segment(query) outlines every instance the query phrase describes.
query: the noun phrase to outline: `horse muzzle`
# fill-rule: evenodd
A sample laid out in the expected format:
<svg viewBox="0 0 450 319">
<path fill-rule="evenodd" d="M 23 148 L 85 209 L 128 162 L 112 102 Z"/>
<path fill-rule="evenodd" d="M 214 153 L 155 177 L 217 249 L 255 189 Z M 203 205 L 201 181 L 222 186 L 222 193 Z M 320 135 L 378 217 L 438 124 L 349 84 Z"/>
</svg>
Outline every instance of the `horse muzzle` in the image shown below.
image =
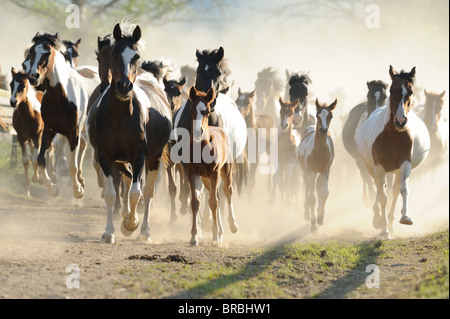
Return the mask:
<svg viewBox="0 0 450 319">
<path fill-rule="evenodd" d="M 13 98 L 12 99 L 11 97 L 10 102 L 11 107 L 15 108 L 17 105 L 17 99 Z"/>
<path fill-rule="evenodd" d="M 116 83 L 116 89 L 120 96 L 127 97 L 129 94 L 133 89 L 133 84 L 130 80 L 126 79 L 122 79 L 117 82 Z"/>
<path fill-rule="evenodd" d="M 319 128 L 319 134 L 322 136 L 327 136 L 328 132 L 328 128 L 324 128 L 323 127 Z"/>
<path fill-rule="evenodd" d="M 404 131 L 406 129 L 406 125 L 408 121 L 408 119 L 406 117 L 402 119 L 398 119 L 397 117 L 394 118 L 394 122 L 395 128 L 399 131 Z"/>
<path fill-rule="evenodd" d="M 38 85 L 39 83 L 39 77 L 40 77 L 39 73 L 28 74 L 28 79 L 31 85 L 34 86 Z"/>
</svg>

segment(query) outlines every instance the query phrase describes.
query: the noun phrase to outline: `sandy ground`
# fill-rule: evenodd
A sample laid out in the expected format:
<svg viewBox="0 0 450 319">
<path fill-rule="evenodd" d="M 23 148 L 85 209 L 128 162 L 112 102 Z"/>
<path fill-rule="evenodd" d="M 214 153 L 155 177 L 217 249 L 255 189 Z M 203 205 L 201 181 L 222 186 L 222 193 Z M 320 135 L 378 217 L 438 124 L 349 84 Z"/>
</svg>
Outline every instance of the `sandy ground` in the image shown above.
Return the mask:
<svg viewBox="0 0 450 319">
<path fill-rule="evenodd" d="M 3 177 L 0 198 L 0 298 L 130 298 L 130 292 L 122 285 L 117 284 L 121 279 L 123 269 L 139 269 L 143 263 L 128 257 L 138 255 L 181 255 L 187 258 L 201 261 L 212 257 L 217 258 L 244 251 L 259 245 L 268 245 L 285 239 L 289 236 L 297 236 L 296 240 L 319 240 L 339 236 L 365 239 L 377 237 L 378 233 L 372 226 L 372 205 L 365 204 L 361 198 L 361 181 L 350 157 L 338 146 L 330 180 L 330 194 L 326 207 L 325 223 L 319 229 L 317 234 L 301 233 L 299 229 L 308 229 L 308 224 L 303 217 L 303 192 L 300 193 L 300 203 L 293 208 L 285 208 L 278 199 L 274 205 L 269 205 L 266 187 L 266 176 L 259 177 L 252 202 L 247 195 L 235 196 L 235 208 L 239 231 L 235 234 L 231 234 L 226 219 L 223 249 L 213 254 L 210 249 L 211 234 L 204 232 L 199 247 L 189 247 L 191 220 L 190 215 L 180 216 L 174 224 L 170 224 L 167 189 L 163 181 L 158 187 L 150 221 L 153 243 L 147 245 L 136 240 L 138 232 L 128 238 L 121 235 L 119 220 L 115 221 L 117 243 L 113 245 L 102 243 L 101 237 L 106 225 L 105 205 L 95 181 L 91 164 L 85 164 L 85 174 L 87 181 L 85 196 L 81 201 L 73 199 L 66 178 L 62 182 L 60 198 L 51 198 L 43 187 L 36 184 L 32 186 L 30 199 L 6 187 L 7 183 Z M 407 237 L 420 236 L 449 226 L 449 180 L 448 161 L 431 172 L 412 175 L 409 208 L 415 225 L 405 226 L 396 223 L 400 216 L 400 200 L 397 206 L 395 227 L 397 237 Z M 65 283 L 75 266 L 80 271 L 81 285 L 79 289 L 69 289 Z"/>
</svg>

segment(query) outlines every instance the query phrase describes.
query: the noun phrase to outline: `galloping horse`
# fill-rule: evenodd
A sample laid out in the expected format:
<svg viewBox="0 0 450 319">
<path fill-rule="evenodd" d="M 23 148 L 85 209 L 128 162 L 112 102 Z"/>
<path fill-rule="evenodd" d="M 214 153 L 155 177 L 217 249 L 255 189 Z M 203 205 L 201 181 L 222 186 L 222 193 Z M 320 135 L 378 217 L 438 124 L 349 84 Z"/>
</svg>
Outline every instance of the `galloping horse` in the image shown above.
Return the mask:
<svg viewBox="0 0 450 319">
<path fill-rule="evenodd" d="M 208 125 L 208 118 L 213 112 L 212 102 L 215 98 L 214 89 L 210 88 L 207 93 L 199 92 L 192 86 L 189 97 L 190 103 L 191 128 L 190 135 L 190 147 L 192 151 L 190 154 L 190 161 L 186 163 L 188 180 L 190 185 L 192 198 L 191 207 L 193 215 L 193 220 L 191 234 L 191 245 L 198 246 L 198 217 L 201 191 L 202 187 L 201 180 L 209 192 L 209 206 L 212 213 L 212 225 L 213 243 L 218 245 L 223 243 L 223 230 L 220 211 L 218 205 L 219 200 L 218 195 L 219 180 L 223 179 L 223 189 L 228 203 L 230 228 L 233 233 L 237 232 L 238 228 L 234 214 L 231 200 L 233 192 L 232 181 L 233 160 L 232 155 L 231 144 L 224 129 Z M 195 152 L 196 147 L 201 154 L 200 160 L 196 160 L 197 154 Z"/>
<path fill-rule="evenodd" d="M 278 123 L 279 109 L 278 97 L 279 97 L 282 91 L 283 87 L 283 83 L 277 74 L 276 70 L 274 70 L 270 67 L 262 69 L 257 75 L 257 78 L 255 82 L 256 96 L 256 109 L 258 112 L 267 114 L 273 118 L 274 122 Z"/>
<path fill-rule="evenodd" d="M 207 92 L 213 87 L 214 97 L 210 104 L 214 111 L 208 117 L 208 125 L 223 128 L 230 140 L 233 157 L 231 158 L 235 163 L 233 171 L 233 180 L 239 194 L 247 179 L 248 166 L 245 151 L 247 139 L 247 128 L 244 119 L 233 100 L 226 95 L 219 92 L 229 87 L 225 77 L 229 74 L 224 57 L 224 50 L 221 46 L 220 48 L 212 51 L 205 50 L 201 51 L 197 50 L 196 53 L 198 64 L 195 88 L 198 91 Z M 171 138 L 171 159 L 175 162 L 181 162 L 186 167 L 186 160 L 183 160 L 183 154 L 178 155 L 180 151 L 183 153 L 183 147 L 188 147 L 187 137 L 183 136 L 183 132 L 191 132 L 192 123 L 190 113 L 192 102 L 189 98 L 186 103 L 174 114 L 173 121 L 175 129 Z M 180 212 L 185 213 L 188 206 L 189 189 L 183 186 L 180 190 L 181 207 Z M 232 208 L 228 212 L 232 214 Z M 174 160 L 177 156 L 178 160 Z M 202 220 L 208 220 L 208 218 Z"/>
<path fill-rule="evenodd" d="M 436 93 L 424 91 L 426 98 L 423 116 L 421 117 L 428 129 L 430 136 L 430 146 L 429 161 L 432 160 L 434 164 L 439 164 L 445 156 L 448 156 L 449 138 L 449 125 L 443 118 L 442 110 L 443 111 L 445 91 L 440 94 Z"/>
<path fill-rule="evenodd" d="M 86 144 L 82 135 L 80 143 L 80 134 L 83 129 L 86 116 L 86 110 L 89 97 L 99 82 L 98 74 L 89 67 L 73 69 L 65 60 L 66 48 L 59 39 L 57 34 L 53 35 L 47 34 L 41 35 L 37 33 L 29 50 L 30 68 L 27 74 L 29 80 L 32 85 L 37 85 L 43 82 L 46 90 L 42 99 L 41 110 L 42 117 L 45 123 L 40 151 L 38 157 L 38 163 L 44 179 L 44 183 L 52 196 L 58 196 L 59 192 L 48 176 L 46 169 L 46 163 L 45 154 L 56 134 L 61 134 L 67 137 L 71 152 L 69 171 L 72 178 L 73 195 L 78 199 L 84 196 L 84 180 L 81 175 L 81 168 L 83 155 Z"/>
<path fill-rule="evenodd" d="M 374 80 L 367 83 L 368 90 L 367 97 L 367 101 L 361 103 L 351 109 L 346 120 L 345 121 L 342 132 L 342 138 L 344 146 L 348 153 L 354 158 L 358 168 L 359 169 L 363 184 L 363 198 L 373 200 L 375 193 L 373 187 L 373 181 L 357 149 L 356 142 L 356 135 L 363 122 L 367 119 L 374 110 L 384 105 L 386 101 L 388 84 L 379 80 Z"/>
<path fill-rule="evenodd" d="M 41 142 L 42 134 L 44 127 L 44 123 L 42 119 L 40 111 L 43 92 L 37 92 L 32 85 L 30 85 L 25 72 L 17 72 L 12 67 L 12 79 L 10 84 L 11 88 L 11 95 L 10 102 L 11 106 L 15 108 L 12 120 L 14 129 L 17 133 L 17 139 L 22 151 L 22 162 L 24 167 L 26 192 L 27 196 L 30 196 L 30 183 L 28 175 L 29 159 L 25 145 L 29 144 L 30 148 L 34 147 L 32 162 L 34 170 L 32 181 L 39 182 L 39 176 L 37 158 Z"/>
<path fill-rule="evenodd" d="M 305 219 L 311 221 L 311 231 L 316 232 L 316 221 L 315 210 L 316 198 L 314 194 L 317 190 L 318 201 L 317 214 L 317 224 L 322 225 L 325 212 L 325 204 L 329 195 L 328 182 L 331 167 L 334 157 L 334 144 L 329 131 L 330 122 L 333 116 L 332 113 L 336 106 L 337 100 L 329 105 L 319 103 L 318 99 L 316 99 L 316 112 L 318 120 L 316 126 L 309 126 L 301 143 L 297 149 L 297 153 L 302 170 L 304 181 L 306 186 L 305 201 L 305 211 L 304 213 Z"/>
<path fill-rule="evenodd" d="M 292 176 L 294 175 L 296 163 L 296 148 L 300 143 L 301 139 L 300 134 L 297 130 L 293 129 L 293 121 L 295 110 L 299 106 L 300 100 L 298 99 L 292 102 L 285 101 L 279 96 L 280 110 L 280 116 L 281 122 L 279 126 L 278 139 L 278 159 L 277 168 L 273 176 L 272 190 L 269 202 L 271 204 L 275 203 L 276 194 L 279 183 L 282 196 L 282 203 L 291 204 L 291 201 L 294 196 L 294 190 Z"/>
<path fill-rule="evenodd" d="M 95 102 L 91 109 L 93 120 L 89 115 L 88 128 L 91 144 L 95 147 L 100 165 L 104 174 L 105 188 L 105 200 L 107 211 L 107 224 L 105 232 L 102 237 L 106 242 L 111 243 L 115 241 L 113 218 L 113 211 L 116 198 L 115 180 L 121 176 L 113 173 L 114 166 L 124 174 L 125 194 L 125 209 L 122 213 L 121 231 L 126 236 L 130 236 L 139 227 L 139 219 L 136 209 L 142 194 L 141 188 L 142 176 L 145 165 L 146 177 L 143 197 L 145 204 L 144 220 L 141 228 L 140 239 L 151 242 L 149 222 L 149 214 L 150 206 L 154 193 L 154 188 L 163 149 L 167 142 L 171 131 L 170 110 L 167 100 L 158 82 L 151 73 L 139 70 L 138 64 L 142 47 L 139 41 L 141 37 L 141 31 L 139 27 L 128 24 L 121 25 L 117 23 L 113 32 L 115 42 L 112 46 L 111 83 Z"/>
<path fill-rule="evenodd" d="M 310 125 L 316 125 L 316 119 L 315 114 L 310 108 L 308 102 L 308 87 L 311 82 L 311 80 L 308 74 L 299 72 L 291 74 L 288 83 L 287 98 L 291 101 L 300 100 L 299 107 L 296 107 L 293 122 L 295 130 L 296 128 L 300 133 L 302 137 L 305 132 L 305 129 Z"/>
<path fill-rule="evenodd" d="M 81 39 L 78 39 L 75 43 L 69 40 L 63 40 L 63 43 L 66 47 L 66 59 L 70 64 L 72 68 L 76 68 L 78 65 L 79 52 L 79 48 L 81 43 Z"/>
<path fill-rule="evenodd" d="M 258 129 L 264 129 L 266 133 L 264 137 L 266 141 L 265 152 L 270 153 L 270 129 L 275 127 L 272 119 L 269 115 L 262 113 L 256 113 L 255 108 L 255 89 L 251 92 L 242 92 L 240 87 L 238 89 L 238 96 L 236 100 L 237 105 L 246 122 L 247 128 L 253 130 L 254 134 L 255 147 L 252 151 L 256 153 L 254 159 L 250 164 L 249 178 L 248 193 L 251 198 L 252 192 L 255 184 L 256 172 L 259 162 L 259 158 L 263 151 L 258 148 L 260 138 Z M 249 154 L 248 145 L 247 147 L 247 154 Z"/>
<path fill-rule="evenodd" d="M 406 225 L 412 225 L 412 220 L 408 213 L 409 181 L 411 170 L 423 162 L 429 153 L 430 145 L 430 137 L 425 125 L 415 113 L 410 111 L 413 93 L 413 88 L 415 73 L 415 66 L 409 73 L 404 71 L 397 73 L 390 65 L 389 72 L 392 81 L 390 89 L 389 105 L 376 109 L 362 125 L 357 134 L 357 148 L 375 182 L 377 190 L 376 200 L 373 208 L 374 212 L 373 225 L 376 229 L 381 229 L 381 237 L 390 238 L 393 228 L 394 211 L 398 195 L 401 193 L 403 201 L 400 223 Z M 386 173 L 395 174 L 395 181 L 393 187 L 393 193 L 392 204 L 388 219 L 385 211 L 388 197 L 386 191 Z"/>
</svg>

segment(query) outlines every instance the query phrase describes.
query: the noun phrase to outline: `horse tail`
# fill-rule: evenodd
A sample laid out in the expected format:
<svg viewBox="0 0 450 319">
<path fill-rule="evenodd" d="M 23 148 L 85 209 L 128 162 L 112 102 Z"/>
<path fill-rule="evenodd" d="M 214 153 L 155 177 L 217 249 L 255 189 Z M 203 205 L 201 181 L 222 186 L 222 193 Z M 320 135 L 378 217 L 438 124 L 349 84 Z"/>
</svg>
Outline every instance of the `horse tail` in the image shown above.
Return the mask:
<svg viewBox="0 0 450 319">
<path fill-rule="evenodd" d="M 242 190 L 247 184 L 248 177 L 249 167 L 247 152 L 244 150 L 245 151 L 234 160 L 233 171 L 233 183 L 237 190 L 240 197 Z"/>
</svg>

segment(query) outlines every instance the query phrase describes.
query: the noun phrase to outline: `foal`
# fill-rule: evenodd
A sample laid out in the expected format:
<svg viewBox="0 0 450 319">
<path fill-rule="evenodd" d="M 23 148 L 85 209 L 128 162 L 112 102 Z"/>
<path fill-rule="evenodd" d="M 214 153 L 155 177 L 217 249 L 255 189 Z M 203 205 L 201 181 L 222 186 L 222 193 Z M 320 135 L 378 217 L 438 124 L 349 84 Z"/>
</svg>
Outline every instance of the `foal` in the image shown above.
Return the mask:
<svg viewBox="0 0 450 319">
<path fill-rule="evenodd" d="M 223 243 L 223 229 L 220 212 L 218 207 L 219 201 L 218 195 L 219 179 L 222 178 L 223 182 L 223 189 L 227 200 L 229 212 L 229 221 L 231 230 L 234 234 L 238 228 L 233 211 L 231 199 L 233 192 L 232 180 L 233 166 L 233 161 L 230 142 L 224 129 L 212 126 L 208 126 L 208 119 L 213 111 L 211 104 L 215 98 L 214 89 L 210 88 L 207 93 L 199 92 L 192 86 L 189 97 L 192 128 L 190 132 L 190 162 L 186 163 L 187 173 L 192 195 L 191 207 L 193 215 L 193 221 L 191 233 L 191 246 L 198 246 L 198 216 L 203 182 L 209 192 L 209 204 L 212 214 L 212 224 L 213 244 L 219 245 Z M 200 160 L 197 159 L 201 156 Z"/>
<path fill-rule="evenodd" d="M 328 131 L 331 120 L 333 116 L 332 113 L 336 106 L 337 100 L 328 106 L 324 104 L 320 104 L 316 98 L 316 113 L 317 121 L 316 126 L 309 126 L 301 143 L 297 149 L 297 153 L 302 171 L 306 187 L 305 200 L 305 211 L 304 213 L 305 219 L 311 221 L 311 231 L 316 233 L 316 223 L 315 208 L 316 198 L 314 194 L 316 188 L 318 197 L 317 220 L 318 225 L 322 225 L 325 212 L 325 203 L 329 195 L 328 182 L 331 167 L 334 157 L 334 146 L 333 141 Z"/>
<path fill-rule="evenodd" d="M 33 86 L 30 85 L 25 72 L 17 72 L 12 67 L 11 95 L 10 102 L 11 106 L 15 108 L 13 115 L 13 126 L 17 134 L 17 139 L 22 151 L 22 160 L 25 172 L 25 183 L 27 196 L 30 196 L 30 183 L 28 175 L 29 159 L 26 149 L 26 144 L 32 142 L 34 149 L 32 160 L 34 171 L 32 181 L 36 183 L 39 179 L 37 157 L 41 143 L 41 140 L 44 127 L 44 123 L 41 116 L 40 109 L 43 92 L 36 92 Z"/>
</svg>

